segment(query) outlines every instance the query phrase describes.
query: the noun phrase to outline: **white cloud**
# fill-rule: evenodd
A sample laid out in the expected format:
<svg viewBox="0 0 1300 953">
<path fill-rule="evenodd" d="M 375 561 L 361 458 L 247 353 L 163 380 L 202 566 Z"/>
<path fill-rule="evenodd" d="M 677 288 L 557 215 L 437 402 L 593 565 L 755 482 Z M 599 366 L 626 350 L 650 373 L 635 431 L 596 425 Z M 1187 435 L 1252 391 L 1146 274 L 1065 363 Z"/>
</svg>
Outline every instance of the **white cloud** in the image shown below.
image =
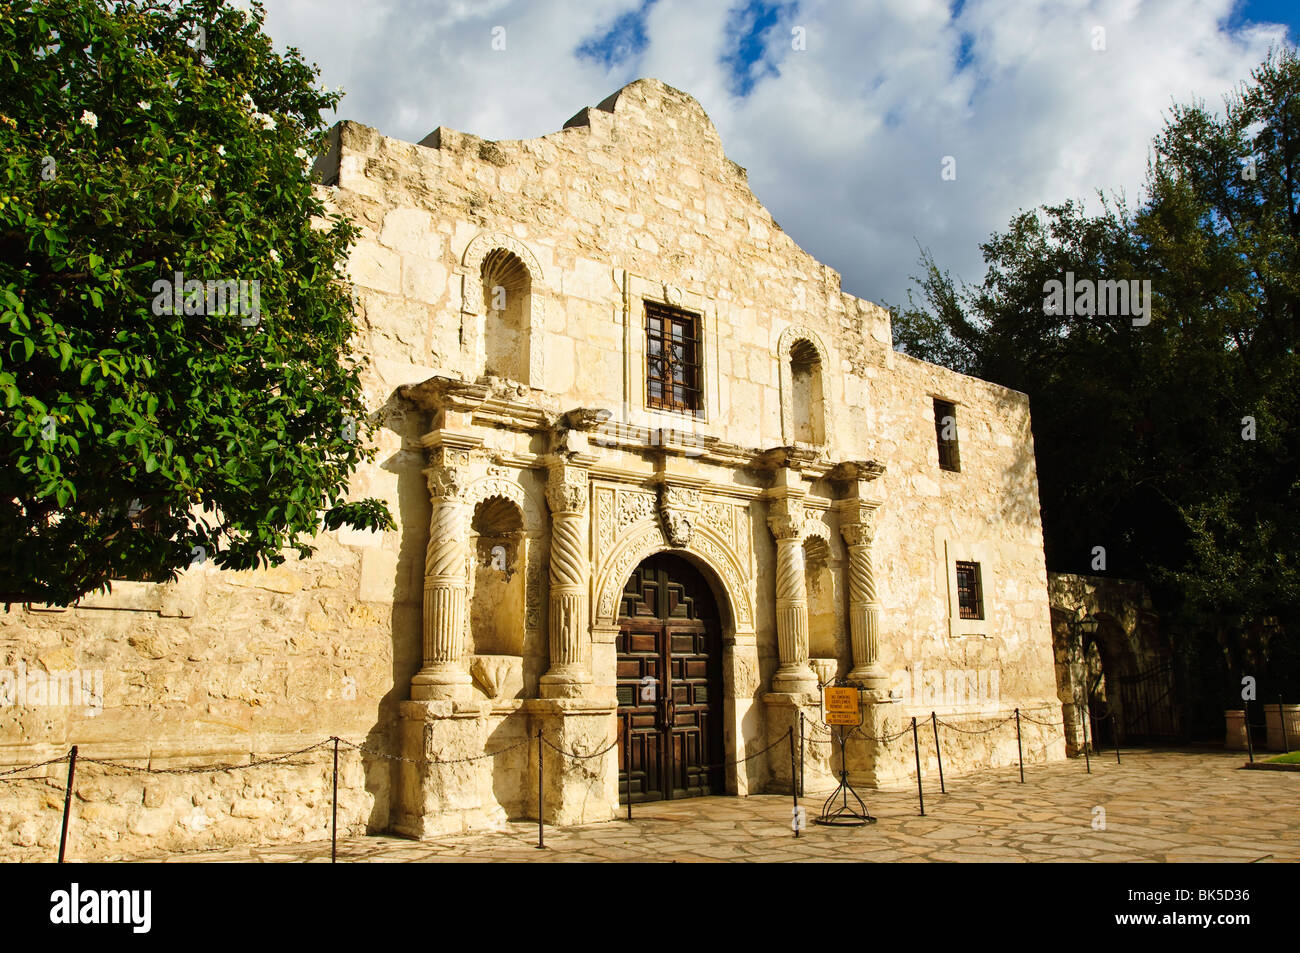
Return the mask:
<svg viewBox="0 0 1300 953">
<path fill-rule="evenodd" d="M 339 113 L 413 142 L 440 124 L 495 139 L 541 136 L 637 76 L 654 76 L 697 97 L 718 127 L 730 157 L 748 169 L 751 185 L 786 231 L 807 250 L 843 273 L 846 291 L 899 303 L 915 268 L 916 241 L 933 249 L 940 264 L 970 281 L 983 277 L 977 244 L 1022 208 L 1121 189 L 1135 199 L 1143 182 L 1149 144 L 1171 102 L 1203 98 L 1212 109 L 1286 36 L 1284 28 L 1225 29 L 1233 0 L 1072 0 L 968 0 L 954 20 L 948 4 L 937 0 L 885 0 L 870 4 L 806 0 L 768 32 L 764 54 L 778 72 L 759 75 L 747 97 L 733 95 L 733 77 L 720 59 L 728 51 L 728 9 L 702 0 L 657 0 L 644 15 L 645 49 L 611 68 L 574 54 L 579 44 L 641 6 L 639 0 L 608 3 L 595 10 L 578 0 L 478 3 L 377 0 L 365 4 L 276 0 L 268 12 L 267 28 L 279 46 L 294 45 L 322 68 L 322 84 L 348 90 Z M 806 27 L 807 51 L 791 50 L 791 25 Z M 943 156 L 957 159 L 957 181 L 940 180 Z M 506 27 L 506 51 L 491 50 L 492 27 Z M 957 69 L 963 34 L 970 36 L 969 63 Z M 1093 28 L 1105 28 L 1106 50 L 1093 50 Z"/>
</svg>

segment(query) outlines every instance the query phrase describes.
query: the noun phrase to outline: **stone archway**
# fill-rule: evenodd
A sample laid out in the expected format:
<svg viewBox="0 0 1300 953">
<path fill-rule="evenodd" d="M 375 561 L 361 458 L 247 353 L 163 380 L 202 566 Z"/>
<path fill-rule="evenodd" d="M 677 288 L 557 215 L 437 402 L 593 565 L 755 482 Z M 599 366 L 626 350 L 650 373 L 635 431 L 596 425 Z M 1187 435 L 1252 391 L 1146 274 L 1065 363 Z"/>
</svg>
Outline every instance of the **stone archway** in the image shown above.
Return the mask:
<svg viewBox="0 0 1300 953">
<path fill-rule="evenodd" d="M 648 557 L 636 566 L 620 597 L 619 630 L 616 644 L 619 733 L 620 798 L 625 803 L 725 793 L 723 733 L 722 648 L 718 605 L 713 586 L 693 561 L 669 550 Z"/>
<path fill-rule="evenodd" d="M 711 589 L 718 611 L 722 649 L 722 752 L 729 765 L 725 770 L 725 792 L 744 795 L 763 782 L 763 767 L 753 761 L 742 767 L 732 764 L 761 744 L 763 728 L 756 698 L 760 684 L 752 592 L 744 581 L 747 577 L 726 541 L 703 525 L 696 525 L 685 546 L 671 546 L 657 521 L 646 521 L 616 544 L 599 569 L 593 585 L 593 670 L 597 689 L 616 695 L 619 597 L 637 566 L 656 554 L 666 553 L 681 557 L 698 570 Z"/>
</svg>

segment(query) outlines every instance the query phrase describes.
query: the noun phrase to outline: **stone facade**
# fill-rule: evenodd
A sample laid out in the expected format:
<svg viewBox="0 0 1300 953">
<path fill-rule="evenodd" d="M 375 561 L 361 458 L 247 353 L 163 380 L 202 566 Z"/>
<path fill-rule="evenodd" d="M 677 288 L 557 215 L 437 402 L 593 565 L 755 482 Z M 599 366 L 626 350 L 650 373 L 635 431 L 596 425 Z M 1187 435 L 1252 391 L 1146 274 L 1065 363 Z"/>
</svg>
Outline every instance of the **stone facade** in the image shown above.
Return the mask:
<svg viewBox="0 0 1300 953">
<path fill-rule="evenodd" d="M 433 837 L 537 814 L 537 733 L 582 761 L 545 749 L 545 819 L 564 824 L 612 818 L 619 810 L 616 679 L 619 598 L 632 570 L 653 553 L 675 552 L 707 577 L 720 613 L 726 790 L 736 794 L 790 789 L 788 749 L 750 757 L 819 712 L 817 684 L 837 675 L 863 687 L 866 731 L 881 738 L 934 711 L 951 724 L 993 722 L 1019 707 L 1045 722 L 1060 723 L 1029 411 L 1024 395 L 894 353 L 887 311 L 841 291 L 839 275 L 798 248 L 758 202 L 697 101 L 656 81 L 638 80 L 542 139 L 495 143 L 440 127 L 417 146 L 345 121 L 317 168 L 327 204 L 362 229 L 350 263 L 380 454 L 354 477 L 354 495 L 387 498 L 400 528 L 389 534 L 325 533 L 317 557 L 259 573 L 192 571 L 174 586 L 130 585 L 62 612 L 17 609 L 0 618 L 0 664 L 103 669 L 103 708 L 91 718 L 75 708 L 0 709 L 4 763 L 28 763 L 81 743 L 84 754 L 156 767 L 282 754 L 335 734 L 407 761 L 345 752 L 340 825 Z M 320 749 L 299 761 L 228 774 L 151 777 L 89 772 L 74 824 L 83 855 L 149 845 L 161 850 L 253 839 L 300 839 L 328 834 L 328 767 Z M 693 415 L 648 409 L 646 304 L 682 309 L 699 323 L 699 411 Z M 45 850 L 57 831 L 58 777 L 7 785 L 6 851 Z M 851 739 L 847 767 L 859 786 L 907 784 L 913 770 L 910 740 L 884 744 Z M 945 739 L 946 773 L 1015 762 L 1014 730 Z M 934 400 L 954 403 L 961 470 L 940 468 Z M 1062 731 L 1025 724 L 1026 758 L 1063 758 Z M 959 611 L 957 562 L 979 564 L 978 619 Z M 808 789 L 833 784 L 828 745 L 809 744 Z"/>
</svg>

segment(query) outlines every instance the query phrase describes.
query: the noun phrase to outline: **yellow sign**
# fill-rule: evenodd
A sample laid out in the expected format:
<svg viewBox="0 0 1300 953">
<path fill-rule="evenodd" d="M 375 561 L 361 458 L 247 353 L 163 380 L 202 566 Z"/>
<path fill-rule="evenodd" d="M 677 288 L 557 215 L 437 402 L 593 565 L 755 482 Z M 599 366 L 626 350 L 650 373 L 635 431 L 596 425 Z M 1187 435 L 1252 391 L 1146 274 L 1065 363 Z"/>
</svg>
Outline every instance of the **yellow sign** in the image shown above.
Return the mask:
<svg viewBox="0 0 1300 953">
<path fill-rule="evenodd" d="M 854 726 L 860 724 L 859 699 L 859 690 L 853 687 L 828 687 L 824 688 L 824 705 L 827 724 Z"/>
</svg>

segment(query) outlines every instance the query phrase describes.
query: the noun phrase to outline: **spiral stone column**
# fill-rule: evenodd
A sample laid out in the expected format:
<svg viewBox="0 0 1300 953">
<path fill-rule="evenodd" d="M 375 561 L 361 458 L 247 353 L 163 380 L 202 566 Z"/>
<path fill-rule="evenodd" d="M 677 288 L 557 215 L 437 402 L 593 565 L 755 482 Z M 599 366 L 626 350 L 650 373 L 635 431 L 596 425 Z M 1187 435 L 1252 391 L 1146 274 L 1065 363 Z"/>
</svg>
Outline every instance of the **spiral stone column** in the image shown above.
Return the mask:
<svg viewBox="0 0 1300 953">
<path fill-rule="evenodd" d="M 472 679 L 462 663 L 466 606 L 468 545 L 467 508 L 462 496 L 469 479 L 469 450 L 438 443 L 429 450 L 431 467 L 423 471 L 427 479 L 432 505 L 429 541 L 426 556 L 423 602 L 423 656 L 421 670 L 411 679 L 412 700 L 468 698 Z"/>
<path fill-rule="evenodd" d="M 818 681 L 809 664 L 808 610 L 802 542 L 803 520 L 803 504 L 796 496 L 780 496 L 772 502 L 767 521 L 777 544 L 776 587 L 776 618 L 780 665 L 773 679 L 773 691 L 789 693 L 816 692 Z"/>
<path fill-rule="evenodd" d="M 591 679 L 583 647 L 587 637 L 590 566 L 588 543 L 588 504 L 589 490 L 587 469 L 561 456 L 551 463 L 547 487 L 547 499 L 552 515 L 549 583 L 549 629 L 550 668 L 541 679 L 542 697 L 570 697 L 581 694 Z"/>
<path fill-rule="evenodd" d="M 841 522 L 841 532 L 847 545 L 849 557 L 848 575 L 850 631 L 853 663 L 848 679 L 871 691 L 881 691 L 888 679 L 878 665 L 879 651 L 879 608 L 872 562 L 871 545 L 874 535 L 874 508 L 859 507 L 855 514 L 857 522 Z"/>
</svg>

